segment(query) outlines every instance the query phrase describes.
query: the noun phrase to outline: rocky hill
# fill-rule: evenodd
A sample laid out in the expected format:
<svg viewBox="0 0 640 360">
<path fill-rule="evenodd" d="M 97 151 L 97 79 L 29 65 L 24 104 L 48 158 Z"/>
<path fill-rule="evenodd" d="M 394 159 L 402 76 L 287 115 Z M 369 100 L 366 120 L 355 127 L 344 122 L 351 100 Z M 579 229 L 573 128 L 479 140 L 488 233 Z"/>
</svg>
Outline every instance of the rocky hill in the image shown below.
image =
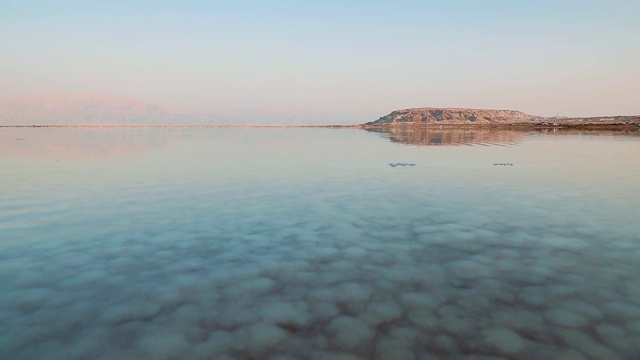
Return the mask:
<svg viewBox="0 0 640 360">
<path fill-rule="evenodd" d="M 372 122 L 367 123 L 362 126 L 407 125 L 524 125 L 546 125 L 551 126 L 555 125 L 572 126 L 607 125 L 613 126 L 620 125 L 640 125 L 640 116 L 620 116 L 577 118 L 544 117 L 529 115 L 519 111 L 509 110 L 470 109 L 454 108 L 431 108 L 427 107 L 397 110 Z"/>
</svg>

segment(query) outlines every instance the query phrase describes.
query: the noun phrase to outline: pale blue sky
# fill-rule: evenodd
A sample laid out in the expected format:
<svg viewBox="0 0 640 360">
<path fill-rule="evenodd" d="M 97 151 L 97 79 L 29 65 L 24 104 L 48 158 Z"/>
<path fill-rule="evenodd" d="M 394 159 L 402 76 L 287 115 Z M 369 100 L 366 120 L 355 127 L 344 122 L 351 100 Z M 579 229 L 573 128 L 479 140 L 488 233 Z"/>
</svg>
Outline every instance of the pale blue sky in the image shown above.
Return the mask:
<svg viewBox="0 0 640 360">
<path fill-rule="evenodd" d="M 230 109 L 261 107 L 311 111 L 367 119 L 401 108 L 427 106 L 497 108 L 515 109 L 538 115 L 640 114 L 640 0 L 444 1 L 227 1 L 61 1 L 0 0 L 0 96 L 59 93 L 101 93 L 133 97 L 178 111 L 195 112 L 218 112 Z"/>
</svg>

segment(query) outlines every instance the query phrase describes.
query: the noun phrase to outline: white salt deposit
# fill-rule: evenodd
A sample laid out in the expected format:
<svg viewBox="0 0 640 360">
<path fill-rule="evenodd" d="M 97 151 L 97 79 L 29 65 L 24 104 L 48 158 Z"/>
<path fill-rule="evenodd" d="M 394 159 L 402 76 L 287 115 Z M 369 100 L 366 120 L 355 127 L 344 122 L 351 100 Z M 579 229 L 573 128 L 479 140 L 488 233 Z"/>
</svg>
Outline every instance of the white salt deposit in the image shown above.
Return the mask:
<svg viewBox="0 0 640 360">
<path fill-rule="evenodd" d="M 506 328 L 492 328 L 481 331 L 484 338 L 488 345 L 493 346 L 502 354 L 511 355 L 516 354 L 523 350 L 526 344 L 524 340 L 515 332 Z"/>
<path fill-rule="evenodd" d="M 365 312 L 360 317 L 371 326 L 374 327 L 401 317 L 403 314 L 403 309 L 399 306 L 392 300 L 385 302 L 380 302 L 370 303 L 367 308 Z"/>
<path fill-rule="evenodd" d="M 581 327 L 589 323 L 589 321 L 587 318 L 575 313 L 570 312 L 566 310 L 558 309 L 554 309 L 545 313 L 545 317 L 547 321 L 554 324 L 569 327 Z"/>
<path fill-rule="evenodd" d="M 415 353 L 413 346 L 416 337 L 415 332 L 407 329 L 397 329 L 387 336 L 383 336 L 381 340 L 379 340 L 375 346 L 375 359 L 382 359 L 411 360 L 415 358 Z"/>
<path fill-rule="evenodd" d="M 328 326 L 329 331 L 335 334 L 333 340 L 334 344 L 343 349 L 353 351 L 362 350 L 367 347 L 374 336 L 373 330 L 363 321 L 353 317 L 347 316 L 343 316 L 333 319 Z"/>
<path fill-rule="evenodd" d="M 296 306 L 290 303 L 274 303 L 262 308 L 261 314 L 263 319 L 278 324 L 291 324 L 300 327 L 305 325 L 310 321 L 310 317 L 306 310 L 307 306 L 303 303 L 299 304 Z"/>
<path fill-rule="evenodd" d="M 143 334 L 138 334 L 139 338 L 136 343 L 135 352 L 138 357 L 158 359 L 171 359 L 183 357 L 187 357 L 190 351 L 190 347 L 186 339 L 183 334 L 167 329 L 156 329 L 152 327 L 145 330 Z"/>
<path fill-rule="evenodd" d="M 252 356 L 260 358 L 264 357 L 264 354 L 274 349 L 280 343 L 287 338 L 287 333 L 283 330 L 273 325 L 265 323 L 258 323 L 241 329 L 234 332 L 234 335 L 240 337 L 241 341 L 237 343 L 237 349 L 247 351 Z"/>
</svg>

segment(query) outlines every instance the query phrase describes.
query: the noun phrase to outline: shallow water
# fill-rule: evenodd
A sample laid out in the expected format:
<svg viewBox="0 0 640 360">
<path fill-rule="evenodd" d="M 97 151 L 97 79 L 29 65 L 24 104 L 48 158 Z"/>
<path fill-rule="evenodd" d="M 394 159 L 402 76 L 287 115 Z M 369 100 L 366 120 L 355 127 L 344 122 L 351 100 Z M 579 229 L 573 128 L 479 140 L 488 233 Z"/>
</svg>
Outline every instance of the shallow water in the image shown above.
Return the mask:
<svg viewBox="0 0 640 360">
<path fill-rule="evenodd" d="M 5 129 L 0 134 L 0 359 L 636 359 L 640 351 L 640 228 L 640 138 L 636 132 L 479 132 L 381 133 L 352 129 Z"/>
</svg>

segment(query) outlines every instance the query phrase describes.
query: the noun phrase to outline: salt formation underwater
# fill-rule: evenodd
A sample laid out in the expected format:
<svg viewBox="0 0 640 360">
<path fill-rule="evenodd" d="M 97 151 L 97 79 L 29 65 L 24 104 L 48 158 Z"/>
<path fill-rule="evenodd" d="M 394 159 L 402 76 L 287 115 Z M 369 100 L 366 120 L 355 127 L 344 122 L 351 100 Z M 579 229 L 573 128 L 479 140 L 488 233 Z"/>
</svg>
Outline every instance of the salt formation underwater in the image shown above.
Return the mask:
<svg viewBox="0 0 640 360">
<path fill-rule="evenodd" d="M 15 157 L 1 157 L 0 199 L 0 359 L 574 359 L 637 359 L 640 352 L 640 233 L 640 162 L 638 137 L 527 135 L 521 143 L 508 146 L 422 147 L 391 143 L 373 133 L 351 130 L 180 130 L 179 142 L 166 141 L 175 130 L 142 130 L 150 138 L 163 137 L 165 145 L 119 157 Z M 95 130 L 88 132 L 64 129 L 44 131 L 77 131 L 77 136 L 97 136 L 135 130 Z M 2 141 L 23 137 L 32 142 L 36 133 L 10 133 L 0 132 Z M 420 166 L 389 167 L 401 160 Z M 493 166 L 506 160 L 519 166 Z"/>
</svg>

